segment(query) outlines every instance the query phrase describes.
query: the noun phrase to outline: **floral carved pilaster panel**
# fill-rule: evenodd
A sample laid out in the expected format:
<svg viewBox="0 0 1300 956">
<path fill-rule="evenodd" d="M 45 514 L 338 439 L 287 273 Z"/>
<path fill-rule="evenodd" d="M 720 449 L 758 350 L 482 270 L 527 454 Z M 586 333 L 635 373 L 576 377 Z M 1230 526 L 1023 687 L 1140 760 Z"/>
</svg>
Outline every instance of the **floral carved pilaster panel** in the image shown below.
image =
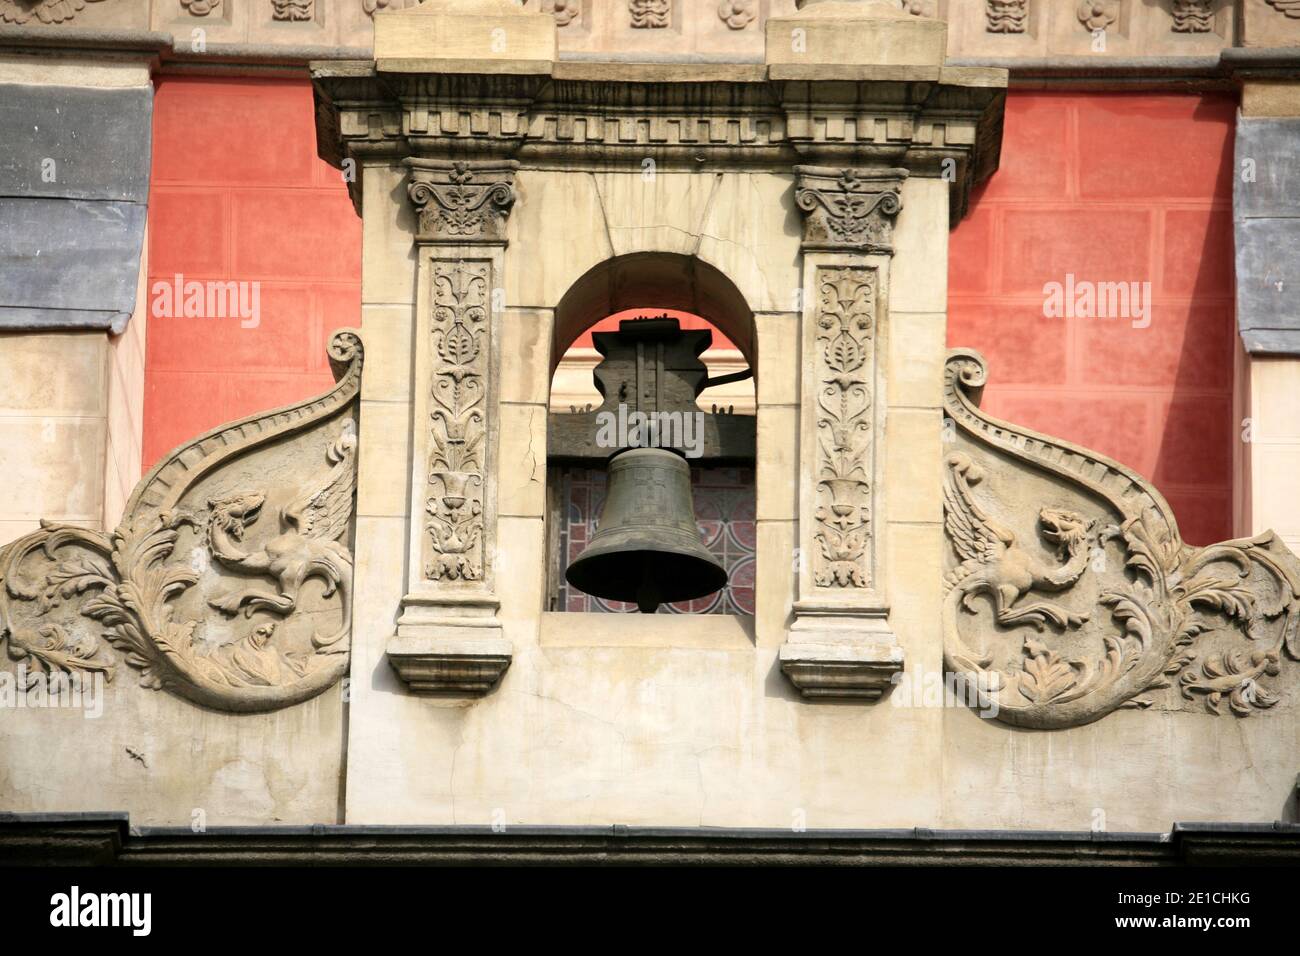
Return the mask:
<svg viewBox="0 0 1300 956">
<path fill-rule="evenodd" d="M 420 260 L 417 301 L 414 421 L 408 587 L 395 633 L 386 650 L 390 664 L 413 693 L 479 696 L 491 690 L 511 664 L 512 652 L 501 625 L 494 563 L 496 554 L 499 420 L 496 390 L 501 289 L 508 217 L 515 201 L 513 185 L 517 163 L 507 160 L 463 162 L 412 158 L 405 161 L 412 172 L 407 192 L 418 214 L 416 241 Z"/>
<path fill-rule="evenodd" d="M 432 315 L 427 345 L 432 361 L 428 398 L 429 453 L 427 457 L 425 524 L 428 539 L 423 575 L 430 581 L 482 581 L 484 577 L 484 491 L 486 476 L 490 339 L 490 263 L 434 260 L 432 264 Z"/>
<path fill-rule="evenodd" d="M 799 178 L 794 200 L 804 215 L 803 249 L 811 251 L 854 251 L 872 254 L 891 254 L 893 224 L 902 208 L 901 184 L 907 175 L 907 171 L 895 169 L 871 170 L 810 166 L 795 166 Z"/>
<path fill-rule="evenodd" d="M 818 268 L 815 282 L 818 292 L 813 375 L 816 386 L 815 427 L 816 466 L 815 547 L 812 553 L 812 577 L 816 588 L 849 589 L 870 587 L 872 572 L 869 550 L 872 528 L 874 379 L 876 367 L 875 326 L 876 271 L 872 268 Z"/>
</svg>

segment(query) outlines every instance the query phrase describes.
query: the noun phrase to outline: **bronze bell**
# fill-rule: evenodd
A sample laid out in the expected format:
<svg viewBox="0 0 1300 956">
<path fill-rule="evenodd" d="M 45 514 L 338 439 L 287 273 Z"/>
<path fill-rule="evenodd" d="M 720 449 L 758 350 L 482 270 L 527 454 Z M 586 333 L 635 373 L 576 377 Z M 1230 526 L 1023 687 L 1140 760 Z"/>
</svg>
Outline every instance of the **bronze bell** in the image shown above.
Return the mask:
<svg viewBox="0 0 1300 956">
<path fill-rule="evenodd" d="M 580 590 L 600 598 L 635 603 L 642 613 L 654 613 L 660 604 L 690 600 L 716 592 L 727 584 L 727 572 L 702 543 L 694 515 L 689 466 L 680 454 L 657 448 L 630 448 L 617 453 L 609 464 L 607 493 L 599 519 L 598 528 L 587 548 L 566 570 L 567 582 Z"/>
</svg>

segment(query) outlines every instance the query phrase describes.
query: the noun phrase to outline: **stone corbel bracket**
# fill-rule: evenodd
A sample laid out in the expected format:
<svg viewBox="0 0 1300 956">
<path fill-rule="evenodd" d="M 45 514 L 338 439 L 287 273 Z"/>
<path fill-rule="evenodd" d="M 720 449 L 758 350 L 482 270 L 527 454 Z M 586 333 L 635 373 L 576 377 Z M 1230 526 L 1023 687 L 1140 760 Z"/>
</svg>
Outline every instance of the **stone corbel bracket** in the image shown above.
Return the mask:
<svg viewBox="0 0 1300 956">
<path fill-rule="evenodd" d="M 1148 482 L 1122 465 L 1082 448 L 990 417 L 978 408 L 988 371 L 981 355 L 969 350 L 954 350 L 946 362 L 944 406 L 950 421 L 944 459 L 944 519 L 948 545 L 943 612 L 945 663 L 984 714 L 1011 725 L 1048 730 L 1084 725 L 1120 709 L 1185 710 L 1246 716 L 1265 711 L 1296 691 L 1297 670 L 1286 662 L 1300 658 L 1300 562 L 1272 533 L 1196 548 L 1183 543 L 1169 505 Z"/>
<path fill-rule="evenodd" d="M 348 670 L 351 627 L 352 559 L 358 399 L 363 353 L 358 332 L 336 331 L 328 348 L 338 384 L 323 396 L 224 425 L 172 451 L 136 486 L 121 524 L 110 534 L 50 523 L 0 549 L 0 633 L 9 654 L 28 674 L 73 681 L 98 673 L 111 680 L 119 668 L 115 649 L 148 689 L 164 689 L 201 705 L 230 712 L 270 711 L 308 700 L 338 682 Z"/>
</svg>

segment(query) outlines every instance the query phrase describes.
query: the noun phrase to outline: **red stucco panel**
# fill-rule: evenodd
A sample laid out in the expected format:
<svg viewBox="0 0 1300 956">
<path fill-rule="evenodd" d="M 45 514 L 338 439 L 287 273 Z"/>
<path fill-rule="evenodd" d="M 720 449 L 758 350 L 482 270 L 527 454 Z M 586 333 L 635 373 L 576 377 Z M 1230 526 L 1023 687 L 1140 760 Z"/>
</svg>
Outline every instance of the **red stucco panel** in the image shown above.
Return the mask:
<svg viewBox="0 0 1300 956">
<path fill-rule="evenodd" d="M 1012 93 L 1008 98 L 1001 170 L 975 196 L 971 214 L 953 233 L 950 254 L 949 345 L 980 348 L 992 368 L 984 406 L 993 414 L 1089 446 L 1153 477 L 1174 508 L 1185 538 L 1196 545 L 1230 537 L 1232 481 L 1233 250 L 1231 228 L 1231 150 L 1235 104 L 1228 96 Z M 1064 281 L 1071 272 L 1077 280 L 1151 282 L 1150 326 L 1141 329 L 1125 318 L 1045 318 L 1043 284 Z"/>
</svg>

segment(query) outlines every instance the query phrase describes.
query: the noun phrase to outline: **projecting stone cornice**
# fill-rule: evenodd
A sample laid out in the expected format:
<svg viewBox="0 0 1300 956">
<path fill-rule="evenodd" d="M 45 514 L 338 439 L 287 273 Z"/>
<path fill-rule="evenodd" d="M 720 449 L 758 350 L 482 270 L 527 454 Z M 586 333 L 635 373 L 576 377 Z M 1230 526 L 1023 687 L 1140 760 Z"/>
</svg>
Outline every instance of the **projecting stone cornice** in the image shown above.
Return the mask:
<svg viewBox="0 0 1300 956">
<path fill-rule="evenodd" d="M 1006 72 L 972 68 L 935 68 L 932 79 L 898 79 L 896 67 L 853 67 L 818 78 L 773 78 L 792 70 L 753 64 L 739 66 L 577 63 L 554 64 L 547 74 L 448 73 L 398 73 L 364 62 L 315 64 L 319 154 L 337 168 L 352 159 L 360 176 L 367 160 L 398 162 L 411 156 L 452 161 L 517 160 L 525 167 L 574 167 L 652 161 L 667 168 L 710 169 L 746 167 L 789 168 L 796 164 L 905 167 L 914 175 L 947 178 L 952 184 L 953 221 L 964 215 L 969 188 L 994 171 L 999 150 Z"/>
</svg>

